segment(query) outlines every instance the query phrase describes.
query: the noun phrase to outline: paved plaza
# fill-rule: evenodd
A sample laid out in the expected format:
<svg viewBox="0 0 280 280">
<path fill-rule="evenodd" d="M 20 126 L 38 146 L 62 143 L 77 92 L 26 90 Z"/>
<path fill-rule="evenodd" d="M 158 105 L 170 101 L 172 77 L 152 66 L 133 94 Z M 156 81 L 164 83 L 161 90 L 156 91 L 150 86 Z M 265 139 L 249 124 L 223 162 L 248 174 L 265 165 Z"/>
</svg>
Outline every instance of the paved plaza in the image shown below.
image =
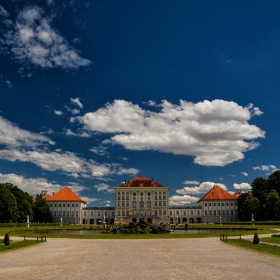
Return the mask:
<svg viewBox="0 0 280 280">
<path fill-rule="evenodd" d="M 92 279 L 169 279 L 256 279 L 280 279 L 280 263 L 279 258 L 238 248 L 224 244 L 217 238 L 191 238 L 186 239 L 149 239 L 141 240 L 93 239 L 88 240 L 76 239 L 51 239 L 36 246 L 0 254 L 0 279 L 22 279 L 79 279 L 83 280 Z"/>
</svg>

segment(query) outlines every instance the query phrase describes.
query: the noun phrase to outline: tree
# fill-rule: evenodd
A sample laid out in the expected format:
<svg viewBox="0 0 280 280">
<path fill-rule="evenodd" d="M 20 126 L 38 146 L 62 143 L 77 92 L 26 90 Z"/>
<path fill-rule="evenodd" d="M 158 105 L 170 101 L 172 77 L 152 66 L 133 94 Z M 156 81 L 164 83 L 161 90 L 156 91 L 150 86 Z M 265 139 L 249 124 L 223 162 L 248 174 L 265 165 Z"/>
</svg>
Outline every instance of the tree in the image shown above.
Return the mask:
<svg viewBox="0 0 280 280">
<path fill-rule="evenodd" d="M 28 193 L 23 191 L 16 186 L 11 185 L 13 184 L 7 183 L 5 185 L 10 191 L 14 196 L 16 200 L 17 204 L 17 214 L 14 221 L 22 223 L 26 222 L 27 216 L 28 214 L 31 220 L 33 220 L 32 202 L 32 198 Z"/>
<path fill-rule="evenodd" d="M 10 243 L 10 240 L 9 235 L 10 234 L 6 233 L 4 239 L 4 243 L 7 247 Z"/>
<path fill-rule="evenodd" d="M 280 196 L 280 171 L 278 170 L 277 170 L 268 177 L 268 181 L 269 191 L 271 191 L 273 189 L 277 191 Z"/>
<path fill-rule="evenodd" d="M 253 240 L 253 244 L 258 244 L 259 242 L 259 238 L 257 233 L 255 233 L 254 236 Z"/>
<path fill-rule="evenodd" d="M 246 199 L 249 195 L 248 193 L 243 193 L 238 197 L 237 201 L 238 205 L 238 218 L 240 221 L 244 221 L 246 220 L 244 214 L 245 214 L 244 211 L 243 206 Z"/>
<path fill-rule="evenodd" d="M 5 184 L 1 183 L 0 184 L 0 222 L 12 222 L 16 220 L 17 210 L 17 204 L 16 200 L 14 196 L 6 186 Z"/>
<path fill-rule="evenodd" d="M 45 199 L 42 198 L 42 194 L 36 196 L 36 200 L 33 204 L 32 209 L 33 207 L 34 221 L 37 222 L 53 222 L 53 218 L 51 212 L 50 213 L 50 208 Z"/>
<path fill-rule="evenodd" d="M 259 219 L 260 203 L 260 202 L 258 199 L 258 198 L 251 196 L 253 195 L 248 195 L 246 199 L 243 204 L 243 213 L 245 220 L 251 220 L 252 214 L 254 214 L 255 219 Z"/>
<path fill-rule="evenodd" d="M 273 189 L 267 196 L 266 200 L 265 201 L 265 215 L 266 219 L 271 220 L 276 220 L 277 218 L 277 212 L 276 205 L 279 200 L 279 195 L 277 191 Z"/>
</svg>

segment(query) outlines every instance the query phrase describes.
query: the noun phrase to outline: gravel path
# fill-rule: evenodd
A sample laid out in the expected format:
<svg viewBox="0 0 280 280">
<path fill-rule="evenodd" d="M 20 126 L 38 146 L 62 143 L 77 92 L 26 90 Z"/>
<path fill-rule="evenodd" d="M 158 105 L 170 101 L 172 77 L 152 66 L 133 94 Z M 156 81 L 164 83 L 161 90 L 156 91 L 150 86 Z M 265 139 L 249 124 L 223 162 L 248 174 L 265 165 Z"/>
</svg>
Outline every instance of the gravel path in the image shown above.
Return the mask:
<svg viewBox="0 0 280 280">
<path fill-rule="evenodd" d="M 223 243 L 217 238 L 197 238 L 189 239 L 125 240 L 113 239 L 109 240 L 55 239 L 51 239 L 36 246 L 0 254 L 0 279 L 11 280 L 22 279 L 79 279 L 83 280 L 92 279 L 144 279 L 196 279 L 280 279 L 280 263 L 279 258 L 229 246 Z"/>
</svg>

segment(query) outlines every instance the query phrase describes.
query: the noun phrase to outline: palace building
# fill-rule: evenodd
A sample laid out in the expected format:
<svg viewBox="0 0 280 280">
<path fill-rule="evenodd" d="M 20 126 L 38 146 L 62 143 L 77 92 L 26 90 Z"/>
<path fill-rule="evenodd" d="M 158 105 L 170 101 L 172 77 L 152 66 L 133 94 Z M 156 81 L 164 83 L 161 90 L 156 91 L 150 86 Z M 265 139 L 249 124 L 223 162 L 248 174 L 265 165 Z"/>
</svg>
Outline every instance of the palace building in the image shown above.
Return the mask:
<svg viewBox="0 0 280 280">
<path fill-rule="evenodd" d="M 86 207 L 86 202 L 83 200 L 68 187 L 64 188 L 50 196 L 45 195 L 55 222 L 59 222 L 62 218 L 63 222 L 74 224 L 101 224 L 105 221 L 108 224 L 125 224 L 131 221 L 136 222 L 142 220 L 146 222 L 154 222 L 158 223 L 162 222 L 169 223 L 208 223 L 230 221 L 237 221 L 237 199 L 242 191 L 236 189 L 236 193 L 233 195 L 216 185 L 199 200 L 197 206 L 169 206 L 169 187 L 163 185 L 151 179 L 144 177 L 137 177 L 122 184 L 114 188 L 115 192 L 115 207 Z"/>
</svg>

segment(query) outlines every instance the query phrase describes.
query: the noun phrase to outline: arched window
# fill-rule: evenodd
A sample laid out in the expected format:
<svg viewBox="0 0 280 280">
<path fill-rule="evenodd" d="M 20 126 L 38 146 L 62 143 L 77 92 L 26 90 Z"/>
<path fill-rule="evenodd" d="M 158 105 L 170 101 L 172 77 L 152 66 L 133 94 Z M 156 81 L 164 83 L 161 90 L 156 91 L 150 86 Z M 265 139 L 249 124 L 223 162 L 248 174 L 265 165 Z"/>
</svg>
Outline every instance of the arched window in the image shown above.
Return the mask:
<svg viewBox="0 0 280 280">
<path fill-rule="evenodd" d="M 140 210 L 140 215 L 143 216 L 144 214 L 144 210 Z"/>
<path fill-rule="evenodd" d="M 147 203 L 147 207 L 150 208 L 151 206 L 151 202 L 148 201 Z"/>
<path fill-rule="evenodd" d="M 136 202 L 133 202 L 133 208 L 136 208 Z"/>
<path fill-rule="evenodd" d="M 133 216 L 136 216 L 137 215 L 136 210 L 133 210 Z"/>
<path fill-rule="evenodd" d="M 151 210 L 148 210 L 147 213 L 147 215 L 151 215 Z"/>
<path fill-rule="evenodd" d="M 141 201 L 140 204 L 140 208 L 143 208 L 144 206 L 144 202 Z"/>
</svg>

